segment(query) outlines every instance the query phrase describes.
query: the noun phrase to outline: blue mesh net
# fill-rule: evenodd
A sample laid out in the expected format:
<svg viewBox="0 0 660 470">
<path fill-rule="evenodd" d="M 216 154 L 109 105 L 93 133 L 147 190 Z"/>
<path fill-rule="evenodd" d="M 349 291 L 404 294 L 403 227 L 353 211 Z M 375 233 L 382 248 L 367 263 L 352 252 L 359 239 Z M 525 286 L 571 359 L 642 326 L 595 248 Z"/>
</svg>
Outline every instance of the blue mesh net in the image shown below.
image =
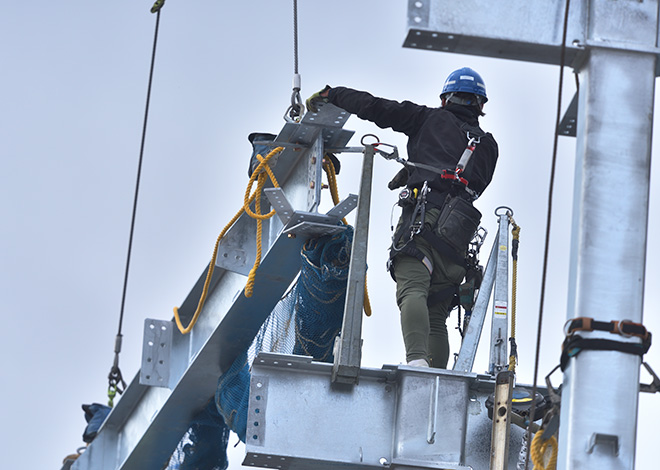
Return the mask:
<svg viewBox="0 0 660 470">
<path fill-rule="evenodd" d="M 190 427 L 177 446 L 167 466 L 167 470 L 226 470 L 228 466 L 227 456 L 226 452 L 230 431 L 223 419 L 218 413 L 215 403 L 212 399 L 205 408 L 197 414 L 191 423 Z"/>
<path fill-rule="evenodd" d="M 311 356 L 317 361 L 332 362 L 334 340 L 341 330 L 353 232 L 351 226 L 338 234 L 309 240 L 301 252 L 301 272 L 295 284 L 276 306 L 262 326 L 249 349 L 237 359 L 229 370 L 220 377 L 216 394 L 216 405 L 228 426 L 245 442 L 251 363 L 260 351 Z"/>
<path fill-rule="evenodd" d="M 278 303 L 264 323 L 250 346 L 219 379 L 214 400 L 199 414 L 177 447 L 166 470 L 189 470 L 196 469 L 225 470 L 228 465 L 226 451 L 229 429 L 235 432 L 244 443 L 246 433 L 251 363 L 260 351 L 311 356 L 318 362 L 334 362 L 333 351 L 334 340 L 341 330 L 353 232 L 350 226 L 340 233 L 309 240 L 301 252 L 301 272 L 293 286 Z"/>
</svg>

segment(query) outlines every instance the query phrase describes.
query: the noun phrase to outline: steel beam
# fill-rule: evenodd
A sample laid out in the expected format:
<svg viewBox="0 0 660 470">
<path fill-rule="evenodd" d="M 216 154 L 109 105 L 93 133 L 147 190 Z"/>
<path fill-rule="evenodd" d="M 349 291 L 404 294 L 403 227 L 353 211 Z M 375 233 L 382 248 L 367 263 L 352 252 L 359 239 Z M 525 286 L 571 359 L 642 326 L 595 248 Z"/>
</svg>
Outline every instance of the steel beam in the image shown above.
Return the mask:
<svg viewBox="0 0 660 470">
<path fill-rule="evenodd" d="M 286 470 L 371 470 L 381 468 L 452 470 L 485 469 L 489 467 L 492 423 L 485 402 L 495 389 L 495 381 L 491 376 L 429 368 L 419 368 L 402 365 L 385 365 L 382 369 L 360 368 L 360 383 L 350 387 L 331 383 L 332 364 L 314 362 L 308 357 L 261 353 L 254 361 L 252 368 L 244 466 Z M 516 426 L 510 428 L 511 444 L 507 453 L 507 470 L 515 470 L 524 430 Z"/>
<path fill-rule="evenodd" d="M 157 373 L 154 381 L 171 387 L 141 385 L 137 376 L 128 387 L 104 423 L 94 441 L 72 466 L 72 470 L 100 470 L 161 468 L 167 461 L 195 415 L 214 394 L 218 378 L 249 345 L 263 322 L 296 276 L 300 267 L 300 250 L 305 240 L 305 236 L 289 237 L 282 232 L 283 224 L 276 218 L 264 227 L 265 254 L 256 276 L 253 296 L 247 299 L 243 294 L 246 281 L 244 265 L 254 258 L 246 248 L 255 244 L 255 232 L 249 230 L 251 222 L 244 216 L 228 231 L 226 247 L 243 251 L 220 250 L 227 262 L 218 267 L 211 281 L 210 291 L 204 308 L 190 335 L 181 335 L 174 327 L 167 371 L 149 369 Z M 319 113 L 308 113 L 299 124 L 286 123 L 276 142 L 289 143 L 279 157 L 274 171 L 288 199 L 295 208 L 305 211 L 318 206 L 318 193 L 307 196 L 311 186 L 308 178 L 321 178 L 317 166 L 324 145 L 341 146 L 346 144 L 354 133 L 341 129 L 349 113 L 327 104 Z M 179 310 L 182 321 L 186 325 L 193 316 L 205 278 L 204 272 Z M 165 361 L 166 355 L 158 355 L 148 347 L 148 357 Z M 152 340 L 165 341 L 166 335 L 161 334 L 148 337 Z"/>
<path fill-rule="evenodd" d="M 656 55 L 592 48 L 580 74 L 581 85 L 578 119 L 578 156 L 576 167 L 574 212 L 569 289 L 568 318 L 587 317 L 602 321 L 625 320 L 642 323 L 647 233 L 651 147 L 656 59 Z M 640 357 L 613 351 L 584 351 L 570 361 L 563 380 L 559 450 L 559 467 L 566 469 L 597 468 L 607 470 L 634 468 L 638 402 Z M 627 342 L 638 342 L 635 338 L 616 337 L 604 332 L 579 332 L 585 338 L 604 338 Z M 611 446 L 612 440 L 602 436 L 616 436 L 616 450 Z"/>
<path fill-rule="evenodd" d="M 495 4 L 490 0 L 463 0 L 459 2 L 443 0 L 408 0 L 408 33 L 404 43 L 404 47 L 536 62 L 557 65 L 559 61 L 563 24 L 563 9 L 566 0 L 546 0 L 534 2 L 527 0 L 509 0 Z M 584 2 L 572 2 L 568 27 L 568 37 L 578 42 L 569 44 L 567 52 L 567 64 L 571 63 L 580 53 L 584 35 L 582 20 Z"/>
</svg>

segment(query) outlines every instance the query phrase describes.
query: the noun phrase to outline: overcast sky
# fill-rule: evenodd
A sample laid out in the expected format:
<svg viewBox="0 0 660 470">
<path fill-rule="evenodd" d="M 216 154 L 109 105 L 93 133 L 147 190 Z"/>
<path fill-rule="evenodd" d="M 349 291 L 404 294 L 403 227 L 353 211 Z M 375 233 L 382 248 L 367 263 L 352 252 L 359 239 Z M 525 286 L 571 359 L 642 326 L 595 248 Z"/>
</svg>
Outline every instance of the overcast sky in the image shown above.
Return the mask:
<svg viewBox="0 0 660 470">
<path fill-rule="evenodd" d="M 0 5 L 0 164 L 0 206 L 3 223 L 0 233 L 0 290 L 5 330 L 0 350 L 5 366 L 0 378 L 0 427 L 6 448 L 3 469 L 60 469 L 63 457 L 82 445 L 83 403 L 104 402 L 118 322 L 155 19 L 149 11 L 152 2 L 108 1 L 28 2 L 5 2 Z M 293 68 L 292 1 L 255 0 L 234 2 L 169 0 L 163 9 L 123 328 L 124 344 L 119 366 L 128 381 L 139 371 L 144 318 L 170 319 L 208 263 L 216 236 L 242 204 L 250 146 L 246 136 L 255 131 L 279 133 L 290 98 Z M 519 384 L 532 382 L 558 74 L 557 67 L 401 48 L 406 34 L 406 2 L 391 0 L 299 1 L 300 61 L 304 99 L 327 84 L 352 86 L 385 97 L 435 106 L 447 73 L 468 65 L 482 74 L 490 97 L 481 126 L 495 135 L 500 147 L 500 161 L 492 184 L 477 203 L 490 234 L 486 243 L 490 248 L 496 229 L 495 207 L 507 204 L 521 228 L 518 297 Z M 364 366 L 375 367 L 405 361 L 393 284 L 384 268 L 389 241 L 390 211 L 397 197 L 385 185 L 400 167 L 379 158 L 375 166 L 369 249 L 369 287 L 375 314 L 364 322 Z M 560 138 L 541 360 L 540 381 L 558 362 L 565 318 L 575 147 L 575 138 Z M 653 332 L 660 332 L 660 277 L 658 244 L 660 191 L 656 184 L 651 193 L 644 324 Z M 656 462 L 657 424 L 660 420 L 660 397 L 647 395 L 640 398 L 637 469 L 648 469 Z M 406 138 L 352 117 L 345 127 L 357 131 L 350 145 L 357 145 L 362 134 L 373 133 L 404 151 Z M 358 190 L 359 158 L 348 153 L 338 179 L 341 196 Z M 576 88 L 568 68 L 563 106 L 567 105 Z M 660 372 L 660 350 L 655 345 L 645 359 Z M 449 321 L 454 353 L 459 345 L 455 313 Z M 487 348 L 482 346 L 474 370 L 487 369 Z M 232 454 L 231 469 L 239 468 L 241 447 Z M 660 178 L 655 164 L 651 182 Z"/>
</svg>

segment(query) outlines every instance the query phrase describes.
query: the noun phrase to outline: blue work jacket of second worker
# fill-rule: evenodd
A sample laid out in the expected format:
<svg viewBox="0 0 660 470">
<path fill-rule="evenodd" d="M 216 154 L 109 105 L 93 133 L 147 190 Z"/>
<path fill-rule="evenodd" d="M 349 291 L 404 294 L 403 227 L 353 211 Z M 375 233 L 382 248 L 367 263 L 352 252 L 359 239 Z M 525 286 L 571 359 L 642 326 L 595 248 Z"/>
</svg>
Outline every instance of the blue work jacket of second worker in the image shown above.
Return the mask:
<svg viewBox="0 0 660 470">
<path fill-rule="evenodd" d="M 479 112 L 476 108 L 449 103 L 444 107 L 432 108 L 407 101 L 399 102 L 376 97 L 368 93 L 344 87 L 332 87 L 328 96 L 329 102 L 363 119 L 373 122 L 381 128 L 391 128 L 396 131 L 406 134 L 409 138 L 407 146 L 408 158 L 410 162 L 431 165 L 440 170 L 454 170 L 467 145 L 468 139 L 464 123 L 477 129 Z M 468 164 L 461 176 L 469 182 L 468 187 L 478 194 L 482 193 L 492 179 L 498 156 L 498 149 L 496 141 L 490 133 L 485 133 L 480 139 Z M 415 167 L 409 167 L 409 177 L 406 185 L 411 188 L 421 188 L 425 180 L 434 190 L 445 191 L 450 183 L 442 179 L 438 173 Z"/>
</svg>

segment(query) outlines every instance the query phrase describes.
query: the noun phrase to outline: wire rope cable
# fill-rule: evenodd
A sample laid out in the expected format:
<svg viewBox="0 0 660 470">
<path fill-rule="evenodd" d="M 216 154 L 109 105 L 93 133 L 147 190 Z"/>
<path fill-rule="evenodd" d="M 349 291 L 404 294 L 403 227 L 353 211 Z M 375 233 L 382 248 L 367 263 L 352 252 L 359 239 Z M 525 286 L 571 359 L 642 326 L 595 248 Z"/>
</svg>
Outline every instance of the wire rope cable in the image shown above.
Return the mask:
<svg viewBox="0 0 660 470">
<path fill-rule="evenodd" d="M 297 0 L 293 0 L 293 56 L 294 64 L 293 87 L 291 98 L 291 103 L 284 116 L 285 120 L 289 122 L 298 122 L 301 120 L 305 110 L 300 93 L 301 87 L 301 77 L 299 73 L 298 34 L 298 5 Z"/>
<path fill-rule="evenodd" d="M 122 376 L 119 366 L 119 355 L 121 351 L 122 339 L 123 338 L 122 331 L 129 274 L 138 200 L 141 175 L 143 161 L 150 102 L 158 37 L 160 17 L 160 10 L 164 4 L 164 0 L 155 3 L 151 10 L 156 13 L 156 19 L 149 76 L 139 155 L 132 212 L 124 276 L 119 318 L 117 335 L 115 339 L 114 358 L 112 367 L 108 376 L 109 385 L 108 390 L 109 406 L 113 406 L 114 397 L 117 393 L 121 394 L 126 387 L 126 384 Z"/>
<path fill-rule="evenodd" d="M 293 0 L 293 33 L 294 55 L 294 74 L 299 74 L 298 61 L 298 27 L 297 4 L 297 0 Z"/>
<path fill-rule="evenodd" d="M 551 169 L 548 196 L 546 226 L 543 261 L 540 299 L 539 304 L 539 313 L 537 326 L 537 330 L 532 397 L 536 396 L 538 385 L 538 375 L 540 356 L 540 348 L 544 305 L 547 276 L 547 269 L 549 256 L 549 244 L 552 215 L 552 203 L 554 188 L 554 182 L 556 170 L 558 139 L 559 135 L 558 130 L 561 117 L 561 111 L 567 32 L 570 0 L 566 0 L 565 7 L 562 37 L 562 41 L 560 49 L 560 69 L 558 89 L 556 122 L 555 123 L 553 147 Z M 535 401 L 532 401 L 530 416 L 534 416 L 536 407 Z M 527 448 L 531 450 L 531 432 L 529 432 Z M 527 470 L 529 467 L 529 451 L 524 465 Z M 528 423 L 531 427 L 532 422 Z"/>
</svg>

